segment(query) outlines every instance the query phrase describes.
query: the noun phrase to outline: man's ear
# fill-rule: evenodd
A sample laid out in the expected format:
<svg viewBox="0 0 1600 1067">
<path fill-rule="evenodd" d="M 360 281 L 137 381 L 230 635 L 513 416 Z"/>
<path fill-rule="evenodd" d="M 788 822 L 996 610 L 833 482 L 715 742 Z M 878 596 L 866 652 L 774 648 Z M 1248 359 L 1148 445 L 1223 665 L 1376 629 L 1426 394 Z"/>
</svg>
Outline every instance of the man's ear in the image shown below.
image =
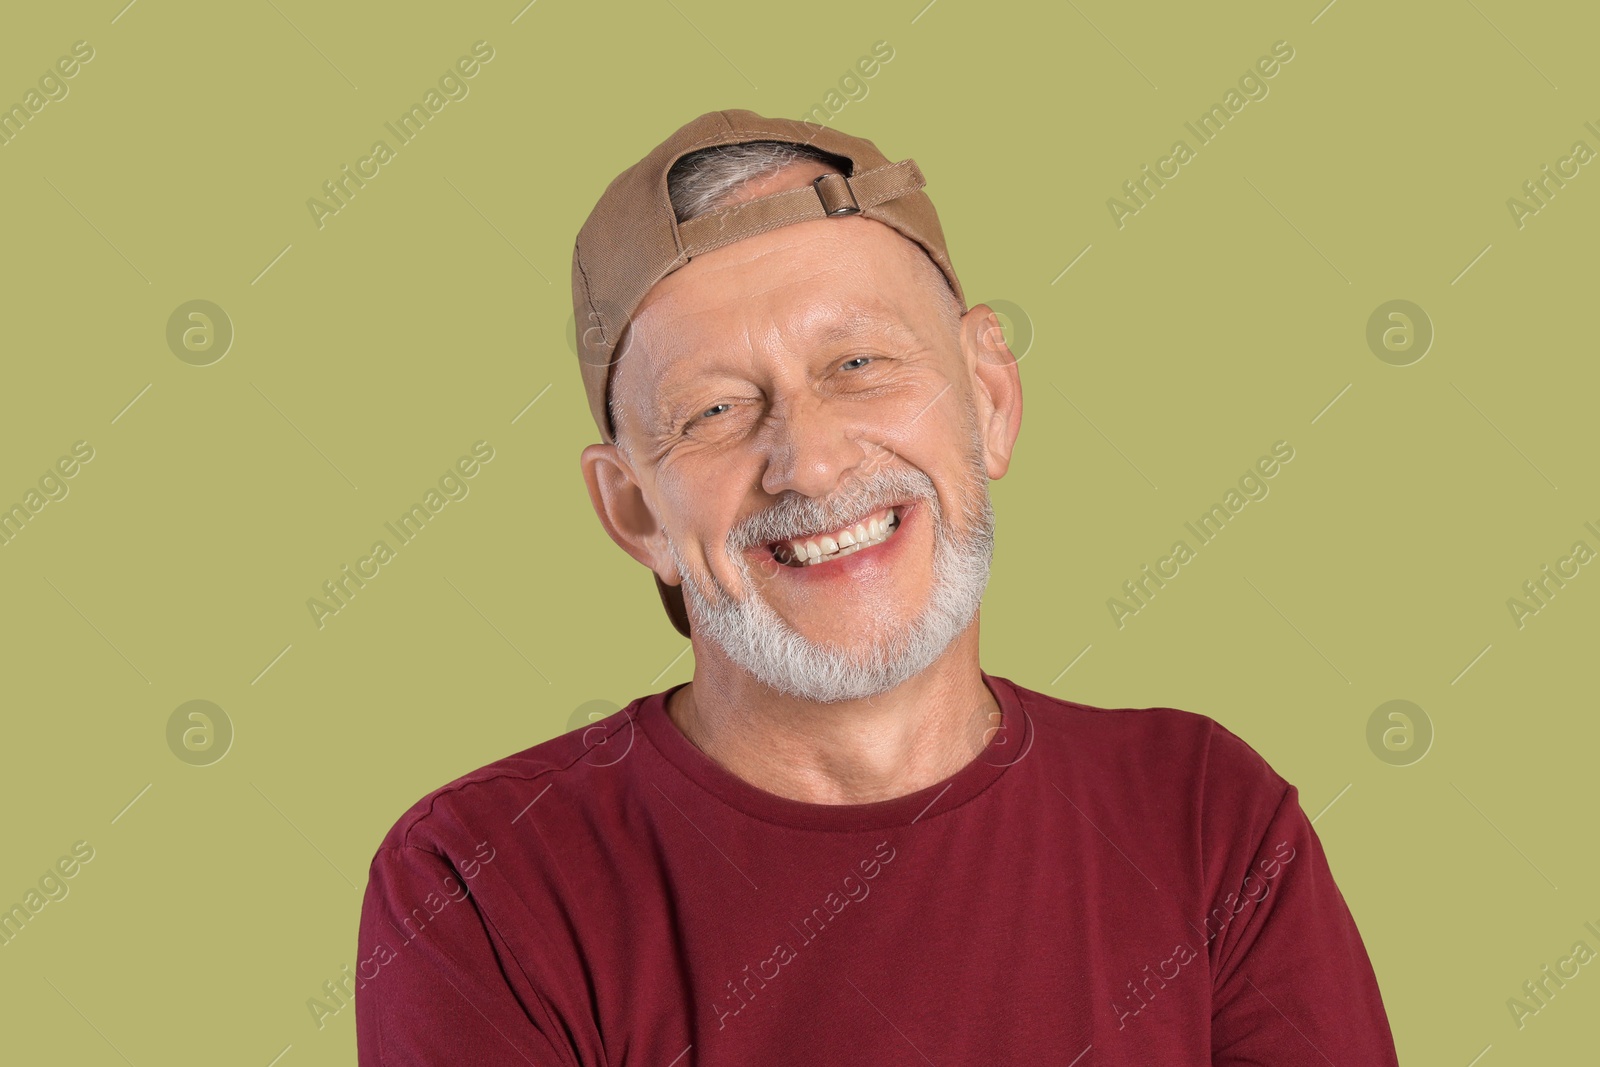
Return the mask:
<svg viewBox="0 0 1600 1067">
<path fill-rule="evenodd" d="M 652 570 L 668 585 L 677 585 L 682 580 L 666 546 L 664 535 L 627 460 L 616 446 L 596 443 L 586 447 L 580 457 L 582 472 L 592 505 L 607 533 L 629 555 Z"/>
<path fill-rule="evenodd" d="M 1002 325 L 993 310 L 985 304 L 977 304 L 963 315 L 961 321 L 961 344 L 968 368 L 973 375 L 974 399 L 978 429 L 985 446 L 987 471 L 991 479 L 998 479 L 1006 473 L 1020 428 L 1022 413 L 1022 391 L 1017 363 L 1006 342 Z"/>
</svg>

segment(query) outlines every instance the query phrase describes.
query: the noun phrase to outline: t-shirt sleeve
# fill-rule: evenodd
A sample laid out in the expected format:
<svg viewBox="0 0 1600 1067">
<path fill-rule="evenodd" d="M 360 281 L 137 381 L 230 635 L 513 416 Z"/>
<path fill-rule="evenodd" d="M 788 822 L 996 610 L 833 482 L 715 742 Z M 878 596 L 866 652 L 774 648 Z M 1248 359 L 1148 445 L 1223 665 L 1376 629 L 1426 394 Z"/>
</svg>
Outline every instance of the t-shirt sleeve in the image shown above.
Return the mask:
<svg viewBox="0 0 1600 1067">
<path fill-rule="evenodd" d="M 1220 894 L 1205 920 L 1213 978 L 1212 1062 L 1217 1067 L 1361 1064 L 1370 1067 L 1398 1064 L 1393 1039 L 1374 972 L 1351 913 L 1337 886 L 1318 837 L 1301 807 L 1295 787 L 1286 783 L 1274 810 L 1266 800 L 1257 810 L 1270 813 L 1265 831 L 1253 847 L 1237 849 L 1221 866 L 1215 884 Z"/>
<path fill-rule="evenodd" d="M 581 1067 L 571 1042 L 552 1009 L 508 951 L 490 920 L 480 911 L 469 880 L 445 856 L 426 848 L 384 845 L 372 861 L 360 920 L 356 1002 L 358 1061 L 361 1067 L 405 1067 L 459 1063 Z"/>
</svg>

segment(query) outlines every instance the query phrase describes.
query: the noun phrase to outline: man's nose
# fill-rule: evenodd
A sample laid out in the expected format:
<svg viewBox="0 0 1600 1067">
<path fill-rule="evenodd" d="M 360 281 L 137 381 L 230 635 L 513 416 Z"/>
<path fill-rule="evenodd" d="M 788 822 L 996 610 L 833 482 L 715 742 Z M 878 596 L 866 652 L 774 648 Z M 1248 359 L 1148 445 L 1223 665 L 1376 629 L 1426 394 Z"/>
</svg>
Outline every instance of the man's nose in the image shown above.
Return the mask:
<svg viewBox="0 0 1600 1067">
<path fill-rule="evenodd" d="M 763 490 L 775 496 L 789 490 L 814 499 L 830 496 L 869 453 L 862 438 L 866 427 L 842 405 L 814 395 L 784 402 L 773 414 L 760 432 L 767 459 L 762 478 Z"/>
</svg>

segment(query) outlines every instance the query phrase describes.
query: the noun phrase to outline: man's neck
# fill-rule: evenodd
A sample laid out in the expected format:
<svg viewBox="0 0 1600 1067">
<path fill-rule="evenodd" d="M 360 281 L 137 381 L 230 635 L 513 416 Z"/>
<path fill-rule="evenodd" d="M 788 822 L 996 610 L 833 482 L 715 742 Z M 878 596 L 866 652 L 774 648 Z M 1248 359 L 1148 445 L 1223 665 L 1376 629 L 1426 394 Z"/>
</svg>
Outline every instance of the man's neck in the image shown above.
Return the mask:
<svg viewBox="0 0 1600 1067">
<path fill-rule="evenodd" d="M 715 650 L 697 647 L 695 680 L 675 692 L 667 704 L 668 715 L 683 734 L 717 763 L 753 786 L 792 800 L 821 804 L 864 804 L 906 795 L 950 777 L 978 756 L 1000 722 L 998 705 L 981 676 L 978 659 L 978 619 L 928 669 L 894 689 L 874 697 L 823 705 L 777 693 L 727 663 Z"/>
</svg>

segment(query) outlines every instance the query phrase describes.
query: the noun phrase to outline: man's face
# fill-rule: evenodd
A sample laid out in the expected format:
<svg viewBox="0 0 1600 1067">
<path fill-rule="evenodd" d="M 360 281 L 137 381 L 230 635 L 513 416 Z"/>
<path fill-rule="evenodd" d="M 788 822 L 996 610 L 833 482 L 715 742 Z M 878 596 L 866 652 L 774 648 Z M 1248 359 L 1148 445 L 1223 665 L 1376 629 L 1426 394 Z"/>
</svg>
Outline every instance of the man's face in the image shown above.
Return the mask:
<svg viewBox="0 0 1600 1067">
<path fill-rule="evenodd" d="M 791 224 L 705 254 L 657 284 L 639 308 L 611 386 L 643 508 L 653 521 L 633 552 L 670 584 L 682 581 L 695 635 L 714 642 L 732 662 L 774 688 L 820 702 L 882 693 L 925 669 L 970 625 L 987 582 L 993 527 L 986 480 L 1004 473 L 1016 424 L 996 439 L 988 376 L 973 373 L 983 355 L 943 308 L 942 277 L 917 247 L 879 222 L 849 216 Z M 802 563 L 794 542 L 809 542 L 835 557 Z"/>
</svg>

